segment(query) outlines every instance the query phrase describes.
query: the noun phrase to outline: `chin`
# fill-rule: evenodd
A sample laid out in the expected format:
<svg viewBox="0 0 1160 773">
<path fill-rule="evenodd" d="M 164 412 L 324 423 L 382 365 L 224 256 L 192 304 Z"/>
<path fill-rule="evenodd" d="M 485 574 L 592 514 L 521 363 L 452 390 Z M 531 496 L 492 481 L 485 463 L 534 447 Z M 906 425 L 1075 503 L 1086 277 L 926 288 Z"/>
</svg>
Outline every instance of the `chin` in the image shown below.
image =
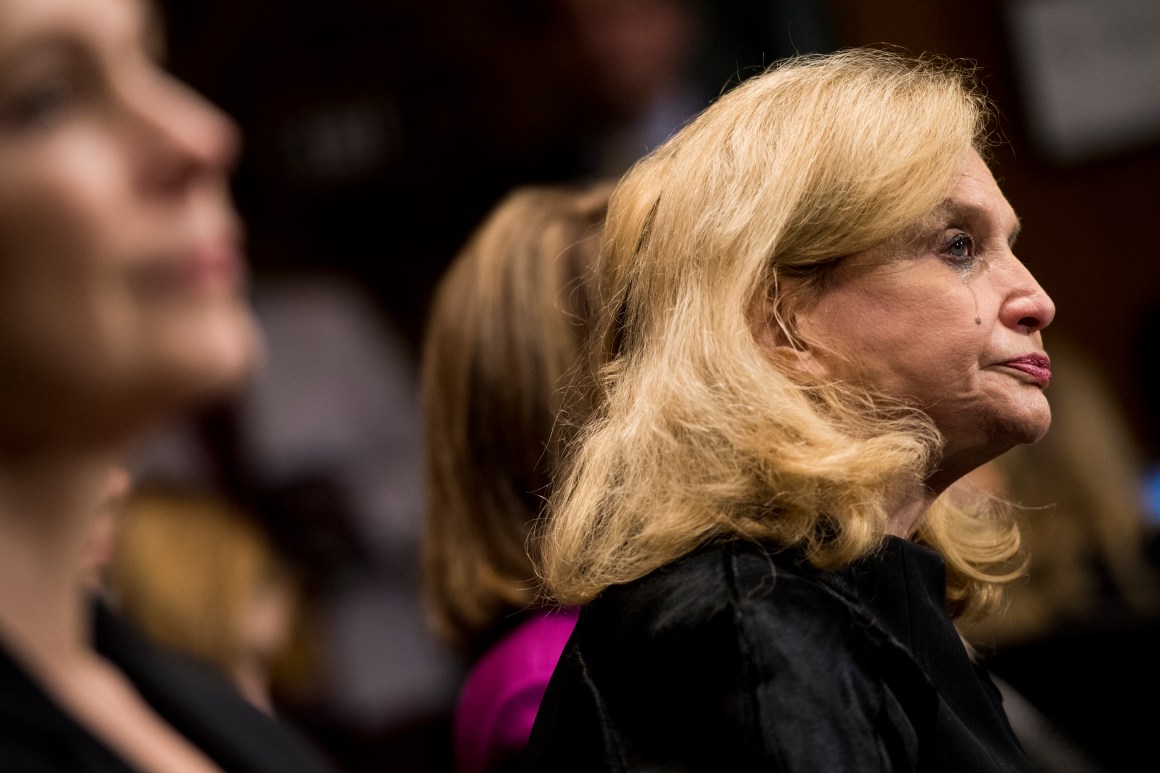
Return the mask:
<svg viewBox="0 0 1160 773">
<path fill-rule="evenodd" d="M 227 399 L 244 390 L 251 380 L 263 356 L 263 341 L 256 323 L 247 306 L 239 304 L 219 311 L 210 317 L 204 317 L 167 338 L 156 351 L 149 390 L 155 396 L 153 412 L 180 412 L 203 404 Z"/>
<path fill-rule="evenodd" d="M 1050 420 L 1037 426 L 1029 431 L 1025 439 L 1020 442 L 1026 444 L 1032 444 L 1037 442 L 1043 438 L 1047 433 L 1050 425 Z"/>
<path fill-rule="evenodd" d="M 1033 444 L 1042 439 L 1048 430 L 1051 418 L 1050 409 L 1045 400 L 1034 405 L 1022 404 L 1020 410 L 985 414 L 986 420 L 980 423 L 957 424 L 953 430 L 947 430 L 945 436 L 949 440 L 941 466 L 945 471 L 956 472 L 961 475 L 1007 452 L 1016 446 Z"/>
<path fill-rule="evenodd" d="M 183 365 L 189 375 L 186 384 L 196 387 L 191 399 L 223 399 L 241 391 L 250 383 L 264 356 L 264 343 L 256 323 L 248 311 L 239 310 L 234 319 L 225 321 L 207 332 L 194 356 Z"/>
<path fill-rule="evenodd" d="M 1043 438 L 1049 429 L 1051 421 L 1050 409 L 1044 400 L 1043 406 L 998 423 L 998 431 L 996 435 L 1005 441 L 1006 450 L 1018 445 L 1034 444 Z"/>
<path fill-rule="evenodd" d="M 1034 406 L 1030 406 L 1024 421 L 1024 438 L 1020 442 L 1025 444 L 1034 443 L 1042 439 L 1050 428 L 1052 416 L 1050 406 L 1044 395 L 1040 393 L 1039 398 Z"/>
</svg>

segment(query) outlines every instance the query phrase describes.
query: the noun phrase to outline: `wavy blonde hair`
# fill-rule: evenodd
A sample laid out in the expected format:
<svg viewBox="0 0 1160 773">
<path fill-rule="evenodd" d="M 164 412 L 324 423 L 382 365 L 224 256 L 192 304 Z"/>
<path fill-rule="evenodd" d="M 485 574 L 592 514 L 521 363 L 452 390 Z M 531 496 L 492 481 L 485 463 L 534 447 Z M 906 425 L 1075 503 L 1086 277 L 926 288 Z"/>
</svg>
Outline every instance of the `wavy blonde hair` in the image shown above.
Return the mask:
<svg viewBox="0 0 1160 773">
<path fill-rule="evenodd" d="M 584 604 L 610 585 L 632 581 L 714 539 L 737 536 L 799 549 L 818 568 L 838 568 L 875 550 L 885 537 L 890 494 L 921 482 L 938 457 L 939 433 L 924 415 L 848 385 L 813 381 L 771 355 L 770 336 L 794 342 L 794 312 L 823 294 L 828 273 L 839 259 L 903 235 L 946 198 L 965 155 L 987 148 L 990 110 L 968 67 L 943 59 L 907 57 L 891 51 L 862 49 L 788 59 L 728 92 L 673 138 L 634 166 L 613 192 L 600 259 L 600 293 L 605 306 L 594 346 L 595 414 L 574 447 L 541 535 L 542 575 L 557 601 Z M 916 538 L 940 551 L 948 563 L 948 606 L 956 616 L 994 600 L 998 582 L 1010 579 L 1020 539 L 1010 514 L 956 485 L 936 501 Z"/>
<path fill-rule="evenodd" d="M 511 619 L 540 599 L 536 574 L 526 548 L 530 524 L 541 515 L 555 459 L 554 426 L 564 398 L 565 375 L 576 363 L 589 330 L 591 273 L 599 247 L 599 232 L 613 184 L 603 181 L 584 185 L 527 186 L 513 191 L 493 209 L 458 255 L 437 289 L 424 340 L 422 382 L 425 418 L 427 519 L 422 549 L 424 588 L 432 625 L 442 637 L 470 652 L 480 652 Z"/>
</svg>

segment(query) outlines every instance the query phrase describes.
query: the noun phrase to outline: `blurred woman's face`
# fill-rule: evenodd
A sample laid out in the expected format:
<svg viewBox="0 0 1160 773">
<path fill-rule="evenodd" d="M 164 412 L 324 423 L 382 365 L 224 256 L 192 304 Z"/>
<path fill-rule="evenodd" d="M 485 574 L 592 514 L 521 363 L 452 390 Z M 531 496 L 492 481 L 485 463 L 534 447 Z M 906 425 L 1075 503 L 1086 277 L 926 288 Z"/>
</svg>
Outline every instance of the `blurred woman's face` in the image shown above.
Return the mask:
<svg viewBox="0 0 1160 773">
<path fill-rule="evenodd" d="M 963 164 L 949 197 L 922 223 L 902 238 L 843 260 L 817 304 L 797 316 L 799 334 L 806 343 L 805 364 L 818 375 L 857 382 L 926 411 L 943 434 L 946 445 L 936 486 L 942 486 L 1018 443 L 1034 442 L 1047 431 L 1051 415 L 1044 393 L 1051 375 L 1040 332 L 1054 319 L 1054 304 L 1012 250 L 1019 227 L 1018 219 L 982 159 L 973 151 Z"/>
<path fill-rule="evenodd" d="M 120 412 L 161 408 L 236 385 L 249 371 L 257 339 L 253 320 L 245 300 L 241 228 L 229 199 L 228 176 L 237 151 L 237 134 L 226 118 L 158 67 L 152 55 L 156 37 L 143 0 L 0 0 L 0 372 L 0 429 L 11 431 L 19 413 L 39 422 L 60 415 L 71 421 L 116 421 Z"/>
</svg>

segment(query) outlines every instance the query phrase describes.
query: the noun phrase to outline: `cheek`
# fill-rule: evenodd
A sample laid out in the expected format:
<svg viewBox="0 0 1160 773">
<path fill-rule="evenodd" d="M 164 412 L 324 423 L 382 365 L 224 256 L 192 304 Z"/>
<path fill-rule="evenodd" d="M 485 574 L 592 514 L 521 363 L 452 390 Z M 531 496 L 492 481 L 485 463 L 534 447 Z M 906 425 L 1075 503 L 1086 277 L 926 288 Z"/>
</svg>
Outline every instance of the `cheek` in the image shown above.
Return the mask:
<svg viewBox="0 0 1160 773">
<path fill-rule="evenodd" d="M 986 346 L 986 333 L 971 319 L 967 325 L 947 319 L 941 325 L 939 319 L 924 316 L 920 319 L 909 319 L 912 324 L 908 331 L 897 331 L 895 336 L 886 340 L 879 352 L 881 366 L 878 370 L 889 392 L 925 408 L 939 403 L 964 405 L 973 401 L 980 388 L 980 356 Z"/>
<path fill-rule="evenodd" d="M 39 186 L 26 188 L 19 198 L 0 199 L 0 255 L 4 265 L 5 295 L 36 294 L 38 304 L 47 304 L 49 308 L 63 313 L 75 306 L 86 285 L 93 281 L 99 270 L 108 237 L 98 225 L 104 218 L 101 213 L 107 205 L 84 191 L 46 182 Z"/>
<path fill-rule="evenodd" d="M 127 288 L 123 280 L 113 268 L 115 260 L 93 251 L 93 243 L 84 241 L 85 230 L 39 230 L 33 222 L 25 221 L 26 230 L 17 229 L 16 238 L 0 244 L 0 284 L 0 311 L 8 337 L 26 338 L 30 345 L 39 348 L 78 348 L 77 357 L 85 358 L 89 349 L 112 328 L 122 325 Z"/>
<path fill-rule="evenodd" d="M 985 334 L 972 317 L 960 319 L 962 310 L 952 311 L 956 304 L 936 304 L 927 299 L 874 297 L 864 296 L 857 298 L 845 298 L 834 304 L 826 315 L 810 326 L 810 341 L 815 341 L 824 376 L 863 382 L 877 391 L 922 406 L 968 395 L 977 388 L 979 356 L 985 344 Z"/>
<path fill-rule="evenodd" d="M 0 263 L 0 361 L 10 377 L 6 392 L 11 398 L 43 392 L 66 396 L 103 388 L 120 380 L 142 337 L 152 329 L 132 295 L 127 275 L 116 256 L 92 251 L 92 244 L 83 243 L 84 230 L 47 235 L 36 245 L 25 240 L 5 243 Z"/>
<path fill-rule="evenodd" d="M 126 168 L 108 146 L 91 137 L 67 135 L 58 142 L 49 143 L 34 152 L 0 154 L 0 163 L 12 163 L 0 179 L 0 274 L 3 297 L 16 305 L 5 304 L 4 314 L 17 313 L 33 328 L 63 326 L 77 339 L 109 323 L 110 308 L 124 295 L 122 265 L 128 236 L 140 219 L 125 194 Z"/>
<path fill-rule="evenodd" d="M 843 289 L 831 291 L 821 303 L 798 320 L 798 332 L 809 348 L 816 356 L 828 376 L 848 379 L 875 370 L 875 365 L 903 356 L 911 342 L 912 322 L 901 317 L 893 310 L 906 307 L 890 297 L 875 297 L 873 293 Z"/>
<path fill-rule="evenodd" d="M 137 215 L 129 197 L 131 181 L 129 159 L 111 142 L 96 133 L 77 130 L 31 149 L 16 149 L 0 154 L 0 165 L 7 165 L 0 180 L 0 236 L 7 249 L 38 250 L 45 253 L 82 254 L 79 247 L 101 250 L 100 245 L 115 241 L 122 228 Z"/>
</svg>

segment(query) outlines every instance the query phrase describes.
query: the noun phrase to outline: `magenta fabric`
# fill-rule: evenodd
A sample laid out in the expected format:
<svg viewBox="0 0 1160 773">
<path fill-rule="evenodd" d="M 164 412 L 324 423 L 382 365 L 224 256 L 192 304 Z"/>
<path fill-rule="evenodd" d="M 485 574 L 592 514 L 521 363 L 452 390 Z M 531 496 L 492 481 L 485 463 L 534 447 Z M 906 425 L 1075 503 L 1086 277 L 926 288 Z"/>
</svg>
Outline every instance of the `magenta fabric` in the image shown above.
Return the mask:
<svg viewBox="0 0 1160 773">
<path fill-rule="evenodd" d="M 527 743 L 545 689 L 577 620 L 578 608 L 538 612 L 516 628 L 483 655 L 469 673 L 459 698 L 455 719 L 455 753 L 457 773 L 482 773 L 499 769 L 522 753 Z"/>
</svg>

